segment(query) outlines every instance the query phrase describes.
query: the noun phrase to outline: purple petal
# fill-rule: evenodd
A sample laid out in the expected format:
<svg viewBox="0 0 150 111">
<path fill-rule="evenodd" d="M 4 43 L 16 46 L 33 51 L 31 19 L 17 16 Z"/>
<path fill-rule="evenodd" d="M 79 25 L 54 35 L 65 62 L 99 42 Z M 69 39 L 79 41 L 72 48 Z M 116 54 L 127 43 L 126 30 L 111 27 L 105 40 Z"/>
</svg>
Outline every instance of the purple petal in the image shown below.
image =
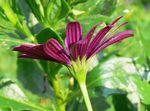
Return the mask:
<svg viewBox="0 0 150 111">
<path fill-rule="evenodd" d="M 73 44 L 75 45 L 71 45 L 70 50 L 70 55 L 74 61 L 78 58 L 80 54 L 79 55 L 80 51 L 80 45 L 78 44 Z"/>
<path fill-rule="evenodd" d="M 44 52 L 51 57 L 56 60 L 60 62 L 60 63 L 69 64 L 70 64 L 70 58 L 69 57 L 63 48 L 58 42 L 58 41 L 52 38 L 48 40 L 46 44 L 44 44 Z"/>
<path fill-rule="evenodd" d="M 38 59 L 42 59 L 40 57 L 27 54 L 23 54 L 19 55 L 19 58 L 25 58 Z"/>
<path fill-rule="evenodd" d="M 127 24 L 129 22 L 125 22 L 123 23 L 118 26 L 111 32 L 106 35 L 100 42 L 100 44 L 102 44 L 108 40 L 111 36 L 112 34 L 113 36 L 113 32 L 114 33 L 123 26 Z"/>
<path fill-rule="evenodd" d="M 121 32 L 113 36 L 104 43 L 105 44 L 100 45 L 94 49 L 91 53 L 88 54 L 88 58 L 96 54 L 97 53 L 98 53 L 102 50 L 110 45 L 121 41 L 126 38 L 133 36 L 133 31 L 131 30 L 128 30 Z"/>
<path fill-rule="evenodd" d="M 24 44 L 22 45 L 16 47 L 15 46 L 13 50 L 16 51 L 23 53 L 24 54 L 22 54 L 18 57 L 24 58 L 28 58 L 39 59 L 50 60 L 55 61 L 43 51 L 43 45 L 41 44 L 36 45 L 32 44 Z"/>
<path fill-rule="evenodd" d="M 73 59 L 74 60 L 76 60 L 79 56 L 81 60 L 82 59 L 81 55 L 83 50 L 81 49 L 84 48 L 85 42 L 84 40 L 81 40 L 71 46 L 70 49 L 70 54 Z"/>
<path fill-rule="evenodd" d="M 80 24 L 78 23 L 80 22 L 71 22 L 69 23 L 68 24 L 66 29 L 66 33 L 65 44 L 68 51 L 70 50 L 71 45 L 82 39 L 82 29 Z"/>
<path fill-rule="evenodd" d="M 33 47 L 28 50 L 29 52 L 31 52 L 26 54 L 30 55 L 40 58 L 48 60 L 53 60 L 53 58 L 52 58 L 45 53 L 44 50 L 44 45 L 42 44 L 38 45 L 37 45 Z"/>
<path fill-rule="evenodd" d="M 85 39 L 87 42 L 88 43 L 89 43 L 94 33 L 95 29 L 103 23 L 103 22 L 100 23 L 95 25 L 88 33 L 85 38 Z"/>
<path fill-rule="evenodd" d="M 101 23 L 97 24 L 93 27 L 92 28 L 88 33 L 84 39 L 79 42 L 83 41 L 82 42 L 82 43 L 80 51 L 80 56 L 81 58 L 86 55 L 86 51 L 90 41 L 91 41 L 91 39 L 93 36 L 95 29 L 103 23 L 104 22 L 99 22 Z"/>
<path fill-rule="evenodd" d="M 88 42 L 84 40 L 82 40 L 76 44 L 79 45 L 77 46 L 81 48 L 80 49 L 78 48 L 79 56 L 80 54 L 80 59 L 81 59 L 86 55 L 87 45 L 88 47 Z"/>
<path fill-rule="evenodd" d="M 114 26 L 114 24 L 120 20 L 123 16 L 121 16 L 117 18 L 110 24 L 108 25 L 113 26 Z"/>
<path fill-rule="evenodd" d="M 29 51 L 28 50 L 36 45 L 32 44 L 22 44 L 22 45 L 14 47 L 13 50 L 14 51 L 16 51 L 24 53 L 28 53 Z"/>
<path fill-rule="evenodd" d="M 36 59 L 41 59 L 41 57 L 39 56 L 32 55 L 28 54 L 23 54 L 19 55 L 19 58 L 23 58 Z M 42 56 L 42 60 L 48 60 L 56 62 L 60 62 L 50 57 L 46 58 L 47 57 L 43 57 Z"/>
<path fill-rule="evenodd" d="M 113 28 L 114 25 L 118 20 L 122 18 L 122 17 L 123 16 L 119 17 L 116 19 L 111 23 L 98 32 L 90 44 L 89 43 L 88 49 L 86 53 L 89 53 L 95 49 L 96 46 L 97 48 L 97 46 L 100 42 L 105 36 L 109 31 L 109 30 Z"/>
</svg>

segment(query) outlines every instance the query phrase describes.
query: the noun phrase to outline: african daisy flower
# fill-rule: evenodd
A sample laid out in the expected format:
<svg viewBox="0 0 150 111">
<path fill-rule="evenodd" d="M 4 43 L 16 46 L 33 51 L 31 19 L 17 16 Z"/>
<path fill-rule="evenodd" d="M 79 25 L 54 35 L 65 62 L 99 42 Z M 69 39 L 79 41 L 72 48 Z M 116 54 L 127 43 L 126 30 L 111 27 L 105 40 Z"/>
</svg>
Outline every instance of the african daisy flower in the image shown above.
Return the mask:
<svg viewBox="0 0 150 111">
<path fill-rule="evenodd" d="M 133 36 L 133 31 L 131 30 L 126 30 L 117 34 L 112 36 L 110 33 L 108 35 L 109 30 L 113 28 L 116 22 L 123 17 L 118 17 L 118 18 L 108 25 L 102 29 L 93 37 L 94 32 L 95 30 L 101 23 L 94 26 L 88 33 L 84 39 L 82 36 L 82 30 L 81 26 L 79 22 L 72 22 L 68 23 L 66 30 L 65 46 L 67 47 L 63 48 L 56 39 L 52 38 L 51 38 L 44 44 L 35 44 L 37 45 L 31 44 L 24 44 L 13 48 L 15 49 L 12 50 L 17 51 L 23 53 L 19 56 L 22 58 L 26 58 L 41 59 L 53 61 L 67 65 L 71 65 L 71 61 L 76 61 L 78 57 L 79 57 L 81 61 L 83 57 L 86 57 L 86 61 L 87 60 L 94 55 L 98 53 L 102 50 L 110 45 L 120 41 L 126 38 Z M 126 24 L 128 22 L 125 22 L 118 26 L 114 31 L 118 29 L 122 26 Z"/>
<path fill-rule="evenodd" d="M 14 50 L 22 53 L 19 57 L 26 58 L 41 59 L 46 60 L 53 61 L 64 64 L 68 67 L 75 78 L 78 82 L 82 91 L 88 111 L 92 111 L 92 109 L 87 93 L 85 84 L 87 71 L 87 62 L 90 58 L 98 53 L 110 45 L 121 41 L 126 38 L 133 36 L 133 31 L 131 30 L 126 30 L 121 32 L 114 35 L 112 34 L 115 32 L 121 27 L 125 25 L 128 22 L 125 22 L 116 27 L 115 28 L 115 23 L 123 17 L 119 17 L 103 28 L 96 34 L 94 36 L 94 32 L 97 27 L 103 23 L 100 23 L 94 26 L 87 34 L 83 39 L 82 34 L 82 30 L 81 26 L 79 22 L 72 22 L 68 23 L 66 30 L 65 47 L 61 46 L 57 40 L 53 38 L 51 38 L 44 44 L 39 44 L 35 45 L 31 44 L 25 44 L 15 47 Z M 114 29 L 111 33 L 110 30 L 114 27 Z"/>
</svg>

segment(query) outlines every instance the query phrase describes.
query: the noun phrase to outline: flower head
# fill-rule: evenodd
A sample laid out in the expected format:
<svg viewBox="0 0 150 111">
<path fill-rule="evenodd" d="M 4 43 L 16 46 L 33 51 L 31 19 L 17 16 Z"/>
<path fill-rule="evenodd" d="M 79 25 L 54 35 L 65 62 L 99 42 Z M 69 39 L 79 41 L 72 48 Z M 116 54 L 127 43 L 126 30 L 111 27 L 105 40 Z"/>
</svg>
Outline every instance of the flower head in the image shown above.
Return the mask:
<svg viewBox="0 0 150 111">
<path fill-rule="evenodd" d="M 24 44 L 13 48 L 15 49 L 12 50 L 17 51 L 22 53 L 19 57 L 26 58 L 41 59 L 53 61 L 67 65 L 70 65 L 74 63 L 71 61 L 78 61 L 76 60 L 82 61 L 82 59 L 87 60 L 94 55 L 98 53 L 105 48 L 112 44 L 119 42 L 124 39 L 129 37 L 133 36 L 133 31 L 131 30 L 126 30 L 117 34 L 113 35 L 112 34 L 121 27 L 125 25 L 127 23 L 126 22 L 121 24 L 118 26 L 111 32 L 110 31 L 115 25 L 116 22 L 123 17 L 119 17 L 116 19 L 111 23 L 105 27 L 103 28 L 95 35 L 94 34 L 95 29 L 100 25 L 102 24 L 100 23 L 98 24 L 93 27 L 83 39 L 82 34 L 82 28 L 79 22 L 72 22 L 68 23 L 66 30 L 65 47 L 64 49 L 55 38 L 51 38 L 44 44 L 36 44 L 38 45 L 30 44 Z"/>
</svg>

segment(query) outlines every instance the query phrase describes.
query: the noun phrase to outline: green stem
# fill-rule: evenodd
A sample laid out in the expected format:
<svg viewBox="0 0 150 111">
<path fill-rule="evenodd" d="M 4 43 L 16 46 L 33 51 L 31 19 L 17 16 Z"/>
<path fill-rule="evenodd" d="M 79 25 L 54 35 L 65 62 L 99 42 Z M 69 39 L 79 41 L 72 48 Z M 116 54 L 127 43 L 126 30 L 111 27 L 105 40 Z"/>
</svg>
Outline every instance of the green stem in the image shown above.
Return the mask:
<svg viewBox="0 0 150 111">
<path fill-rule="evenodd" d="M 53 79 L 52 82 L 54 91 L 57 104 L 57 111 L 66 111 L 66 104 L 62 97 L 61 98 L 60 89 L 60 85 L 58 80 L 57 79 Z"/>
<path fill-rule="evenodd" d="M 86 106 L 88 110 L 89 111 L 93 111 L 91 103 L 89 97 L 86 85 L 85 83 L 79 83 L 80 88 L 85 102 Z"/>
</svg>

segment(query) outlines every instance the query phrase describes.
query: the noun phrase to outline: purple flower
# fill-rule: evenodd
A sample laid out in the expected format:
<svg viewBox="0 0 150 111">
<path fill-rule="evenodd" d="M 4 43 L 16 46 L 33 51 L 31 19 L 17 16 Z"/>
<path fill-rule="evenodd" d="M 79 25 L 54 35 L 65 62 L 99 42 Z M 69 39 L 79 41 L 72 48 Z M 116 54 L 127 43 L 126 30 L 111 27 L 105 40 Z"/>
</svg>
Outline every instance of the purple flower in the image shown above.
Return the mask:
<svg viewBox="0 0 150 111">
<path fill-rule="evenodd" d="M 24 44 L 13 48 L 15 49 L 12 50 L 17 51 L 23 53 L 19 56 L 23 58 L 41 59 L 46 60 L 53 61 L 67 65 L 69 65 L 73 62 L 70 61 L 75 61 L 78 59 L 82 60 L 84 56 L 85 57 L 87 61 L 88 59 L 98 53 L 105 48 L 112 44 L 119 42 L 124 39 L 129 37 L 133 36 L 133 31 L 131 30 L 126 30 L 114 35 L 112 34 L 115 32 L 121 27 L 125 25 L 128 22 L 123 23 L 116 27 L 114 27 L 116 22 L 123 17 L 119 17 L 116 19 L 111 23 L 99 31 L 98 32 L 95 36 L 94 33 L 94 32 L 97 27 L 103 23 L 100 23 L 94 26 L 88 33 L 84 39 L 82 36 L 82 28 L 79 22 L 72 22 L 68 23 L 66 30 L 65 47 L 64 49 L 55 38 L 51 38 L 44 44 L 36 44 L 38 45 L 30 44 Z M 114 30 L 110 32 L 110 31 L 113 27 L 114 29 Z"/>
</svg>

